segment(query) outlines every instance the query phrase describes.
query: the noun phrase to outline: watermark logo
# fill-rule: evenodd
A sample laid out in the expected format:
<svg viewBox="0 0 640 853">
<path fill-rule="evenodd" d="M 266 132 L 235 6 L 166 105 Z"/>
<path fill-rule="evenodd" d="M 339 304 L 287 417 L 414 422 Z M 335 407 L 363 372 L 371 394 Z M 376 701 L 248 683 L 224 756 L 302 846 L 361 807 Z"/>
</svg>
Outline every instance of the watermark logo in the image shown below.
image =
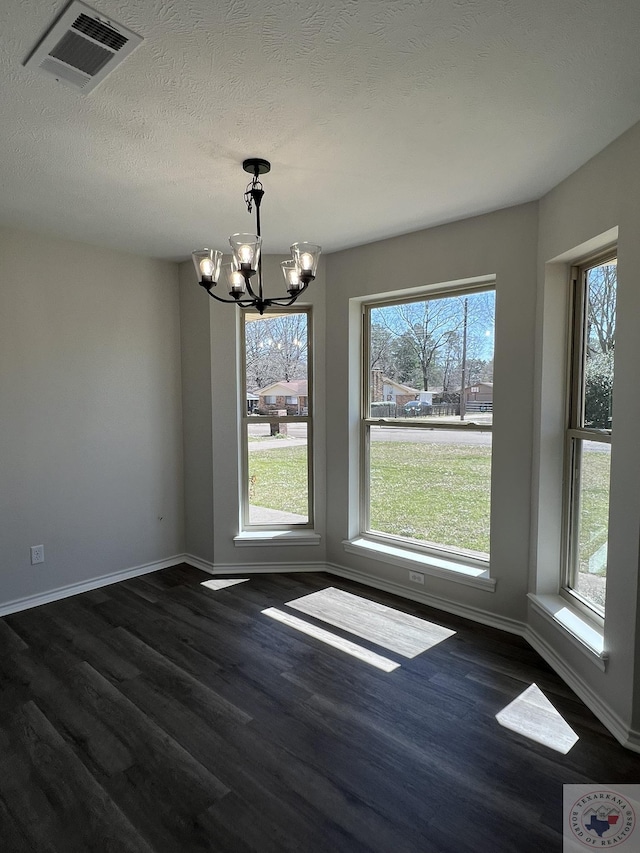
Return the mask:
<svg viewBox="0 0 640 853">
<path fill-rule="evenodd" d="M 638 805 L 640 800 L 640 785 L 598 786 L 572 785 L 564 785 L 563 805 L 564 837 L 563 853 L 572 853 L 589 849 L 610 849 L 624 845 L 624 853 L 640 853 L 640 830 L 637 826 Z"/>
</svg>

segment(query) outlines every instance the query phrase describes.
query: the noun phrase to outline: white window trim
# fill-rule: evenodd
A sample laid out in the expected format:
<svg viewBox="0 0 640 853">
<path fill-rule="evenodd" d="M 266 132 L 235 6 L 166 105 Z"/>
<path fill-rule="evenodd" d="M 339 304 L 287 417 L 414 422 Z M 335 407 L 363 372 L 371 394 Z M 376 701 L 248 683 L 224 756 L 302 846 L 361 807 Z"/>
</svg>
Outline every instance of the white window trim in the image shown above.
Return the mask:
<svg viewBox="0 0 640 853">
<path fill-rule="evenodd" d="M 578 649 L 602 671 L 606 670 L 609 656 L 604 647 L 604 627 L 563 597 L 559 595 L 537 595 L 529 592 L 528 597 L 534 610 L 539 614 L 549 623 L 562 632 L 570 641 Z"/>
<path fill-rule="evenodd" d="M 313 531 L 303 529 L 299 531 L 290 529 L 284 530 L 261 530 L 252 528 L 241 532 L 233 538 L 234 546 L 239 547 L 288 546 L 297 546 L 320 545 L 321 536 Z"/>
<path fill-rule="evenodd" d="M 240 479 L 239 490 L 240 530 L 234 541 L 236 547 L 273 544 L 318 544 L 320 536 L 314 532 L 315 520 L 315 487 L 314 482 L 315 452 L 313 411 L 311 402 L 314 398 L 313 385 L 314 361 L 313 332 L 313 311 L 311 305 L 295 305 L 295 307 L 274 309 L 274 313 L 306 314 L 307 320 L 307 414 L 292 416 L 248 416 L 246 404 L 246 370 L 245 315 L 252 311 L 242 311 L 240 322 L 240 373 L 239 404 L 240 454 L 239 467 Z M 307 446 L 308 521 L 300 523 L 249 524 L 249 517 L 248 450 L 248 425 L 258 423 L 305 423 L 307 427 Z M 267 395 L 266 399 L 276 399 L 275 395 Z M 263 317 L 268 318 L 270 312 L 266 311 Z"/>
<path fill-rule="evenodd" d="M 584 441 L 588 440 L 597 441 L 611 445 L 613 431 L 577 426 L 577 402 L 576 397 L 578 384 L 582 385 L 582 374 L 577 362 L 577 356 L 575 352 L 577 334 L 576 327 L 576 311 L 577 289 L 585 287 L 578 277 L 582 277 L 586 269 L 617 256 L 617 243 L 572 263 L 569 270 L 571 290 L 570 299 L 568 344 L 566 374 L 566 397 L 565 404 L 567 425 L 564 438 L 564 480 L 562 534 L 562 566 L 559 595 L 560 601 L 578 614 L 580 619 L 597 631 L 603 629 L 605 613 L 577 593 L 570 585 L 573 572 L 571 555 L 575 546 L 573 529 L 574 473 L 573 444 L 574 440 Z M 583 334 L 582 326 L 579 335 Z"/>
<path fill-rule="evenodd" d="M 409 569 L 418 570 L 427 575 L 453 581 L 491 592 L 495 591 L 497 582 L 495 578 L 490 578 L 488 570 L 470 562 L 456 561 L 438 557 L 430 553 L 414 551 L 404 544 L 400 546 L 385 543 L 367 536 L 362 535 L 342 542 L 346 552 L 361 556 L 365 556 L 383 563 Z"/>
<path fill-rule="evenodd" d="M 418 420 L 400 423 L 392 419 L 367 417 L 366 407 L 368 396 L 368 370 L 369 358 L 367 352 L 369 335 L 366 320 L 371 308 L 409 301 L 417 301 L 485 291 L 496 291 L 496 281 L 494 277 L 484 277 L 479 279 L 422 288 L 418 291 L 402 291 L 390 297 L 370 298 L 360 301 L 361 325 L 360 357 L 361 361 L 359 373 L 361 408 L 359 415 L 360 451 L 359 478 L 359 535 L 343 541 L 345 551 L 363 556 L 363 552 L 382 562 L 403 567 L 418 568 L 425 574 L 444 578 L 486 590 L 495 591 L 496 580 L 491 578 L 489 572 L 489 559 L 475 561 L 458 554 L 455 549 L 435 546 L 441 557 L 433 553 L 428 544 L 422 545 L 398 539 L 398 545 L 385 543 L 385 534 L 366 529 L 369 519 L 369 478 L 366 471 L 368 455 L 368 432 L 372 426 L 411 427 L 426 429 L 444 429 L 473 430 L 493 432 L 493 424 L 476 424 L 471 421 L 438 425 L 424 424 Z"/>
</svg>

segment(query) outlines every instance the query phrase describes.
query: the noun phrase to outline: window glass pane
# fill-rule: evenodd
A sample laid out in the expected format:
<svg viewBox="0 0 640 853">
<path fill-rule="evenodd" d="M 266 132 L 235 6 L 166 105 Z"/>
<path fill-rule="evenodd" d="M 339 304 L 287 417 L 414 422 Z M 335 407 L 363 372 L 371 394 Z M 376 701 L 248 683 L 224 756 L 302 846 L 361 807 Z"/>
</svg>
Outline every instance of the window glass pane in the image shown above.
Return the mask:
<svg viewBox="0 0 640 853">
<path fill-rule="evenodd" d="M 429 429 L 370 426 L 370 531 L 402 537 L 417 542 L 471 553 L 487 559 L 489 552 L 491 457 L 491 432 Z"/>
<path fill-rule="evenodd" d="M 575 439 L 574 444 L 575 473 L 574 486 L 575 492 L 572 529 L 574 569 L 572 588 L 596 609 L 604 612 L 606 585 L 610 468 L 611 444 Z"/>
<path fill-rule="evenodd" d="M 369 416 L 373 418 L 424 418 L 442 423 L 448 420 L 469 420 L 488 424 L 492 421 L 495 292 L 492 290 L 370 308 L 369 383 Z"/>
<path fill-rule="evenodd" d="M 303 524 L 309 522 L 309 493 L 307 451 L 307 423 L 251 421 L 246 425 L 247 433 L 248 459 L 247 473 L 248 477 L 249 523 L 254 525 L 293 524 Z"/>
<path fill-rule="evenodd" d="M 614 260 L 591 268 L 586 271 L 587 323 L 585 338 L 584 397 L 584 426 L 589 428 L 610 429 L 612 425 L 612 390 L 613 386 L 616 310 L 617 265 Z"/>
<path fill-rule="evenodd" d="M 308 415 L 308 316 L 306 312 L 285 312 L 287 313 L 261 315 L 245 313 L 245 382 L 246 392 L 258 398 L 253 411 L 259 415 Z"/>
</svg>

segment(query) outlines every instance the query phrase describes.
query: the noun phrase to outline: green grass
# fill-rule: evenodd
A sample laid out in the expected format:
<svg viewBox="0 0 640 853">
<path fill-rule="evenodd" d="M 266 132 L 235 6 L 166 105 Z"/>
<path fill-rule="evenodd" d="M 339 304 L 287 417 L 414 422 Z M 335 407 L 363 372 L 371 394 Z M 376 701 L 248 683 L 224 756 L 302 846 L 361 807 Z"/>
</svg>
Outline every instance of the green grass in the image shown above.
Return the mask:
<svg viewBox="0 0 640 853">
<path fill-rule="evenodd" d="M 304 515 L 308 514 L 307 448 L 299 445 L 292 447 L 281 447 L 269 450 L 252 451 L 249 456 L 250 504 L 257 506 Z"/>
<path fill-rule="evenodd" d="M 371 529 L 422 541 L 485 553 L 489 553 L 489 528 L 491 447 L 484 445 L 442 444 L 372 441 L 371 446 L 371 496 L 370 517 Z"/>
<path fill-rule="evenodd" d="M 371 446 L 371 528 L 384 533 L 487 554 L 489 550 L 491 447 L 483 445 L 442 444 L 372 441 Z M 250 504 L 303 515 L 307 514 L 307 486 L 306 447 L 296 446 L 249 453 L 250 477 L 255 476 L 250 498 Z M 581 565 L 588 564 L 588 556 L 606 540 L 608 507 L 609 455 L 604 453 L 589 453 L 583 471 L 583 498 L 581 516 Z"/>
<path fill-rule="evenodd" d="M 583 453 L 582 464 L 580 498 L 579 571 L 588 571 L 590 557 L 607 541 L 608 529 L 610 466 L 610 453 L 585 449 Z M 601 573 L 606 574 L 606 565 Z"/>
</svg>

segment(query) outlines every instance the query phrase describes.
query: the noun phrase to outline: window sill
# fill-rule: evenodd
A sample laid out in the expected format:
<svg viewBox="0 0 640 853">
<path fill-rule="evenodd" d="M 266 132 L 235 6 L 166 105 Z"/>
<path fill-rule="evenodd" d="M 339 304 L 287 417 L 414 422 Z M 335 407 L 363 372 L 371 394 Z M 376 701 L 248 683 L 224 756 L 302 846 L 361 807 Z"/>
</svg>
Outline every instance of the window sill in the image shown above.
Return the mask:
<svg viewBox="0 0 640 853">
<path fill-rule="evenodd" d="M 562 629 L 573 644 L 578 648 L 603 671 L 605 671 L 608 658 L 608 654 L 604 650 L 604 630 L 600 625 L 591 620 L 577 609 L 570 606 L 566 600 L 558 595 L 536 595 L 529 592 L 528 597 L 534 610 L 552 624 Z"/>
<path fill-rule="evenodd" d="M 321 539 L 320 535 L 311 530 L 302 530 L 298 531 L 290 530 L 266 530 L 244 531 L 235 536 L 233 540 L 236 547 L 268 546 L 294 546 L 319 545 Z"/>
<path fill-rule="evenodd" d="M 404 548 L 376 541 L 358 537 L 354 539 L 342 541 L 345 551 L 362 556 L 367 556 L 381 562 L 413 570 L 417 570 L 427 575 L 440 578 L 493 592 L 496 586 L 496 580 L 489 577 L 488 571 L 477 566 L 440 558 L 430 554 L 421 553 Z"/>
</svg>

